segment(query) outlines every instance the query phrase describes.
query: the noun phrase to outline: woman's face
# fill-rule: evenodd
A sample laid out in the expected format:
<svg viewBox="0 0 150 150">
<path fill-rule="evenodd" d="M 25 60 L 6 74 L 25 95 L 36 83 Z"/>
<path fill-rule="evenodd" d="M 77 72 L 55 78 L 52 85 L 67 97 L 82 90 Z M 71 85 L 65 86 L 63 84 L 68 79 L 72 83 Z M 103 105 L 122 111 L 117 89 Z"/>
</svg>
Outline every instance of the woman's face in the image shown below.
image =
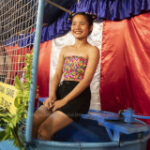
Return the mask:
<svg viewBox="0 0 150 150">
<path fill-rule="evenodd" d="M 89 24 L 85 17 L 85 16 L 79 14 L 79 15 L 74 16 L 72 20 L 71 30 L 73 35 L 76 39 L 82 39 L 87 38 L 87 37 L 92 30 L 92 26 L 89 26 Z"/>
</svg>

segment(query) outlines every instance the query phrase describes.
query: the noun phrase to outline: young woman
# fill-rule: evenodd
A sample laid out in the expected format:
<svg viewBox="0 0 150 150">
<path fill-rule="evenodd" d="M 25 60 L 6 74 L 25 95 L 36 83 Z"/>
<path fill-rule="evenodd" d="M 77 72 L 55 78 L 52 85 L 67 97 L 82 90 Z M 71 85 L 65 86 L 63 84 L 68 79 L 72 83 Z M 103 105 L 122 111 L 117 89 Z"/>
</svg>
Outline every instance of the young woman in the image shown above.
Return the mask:
<svg viewBox="0 0 150 150">
<path fill-rule="evenodd" d="M 78 122 L 80 118 L 81 114 L 88 112 L 90 104 L 91 95 L 90 88 L 90 84 L 98 64 L 99 60 L 99 52 L 98 48 L 89 44 L 87 40 L 88 35 L 92 32 L 93 26 L 93 20 L 91 15 L 84 13 L 78 13 L 72 16 L 72 20 L 71 31 L 75 39 L 75 45 L 66 46 L 61 50 L 57 67 L 56 72 L 53 78 L 52 83 L 51 89 L 50 96 L 43 104 L 34 114 L 33 125 L 33 138 L 37 138 L 43 140 L 50 140 L 51 136 L 61 129 L 65 127 L 74 121 Z M 63 81 L 60 85 L 60 80 L 63 75 Z"/>
</svg>

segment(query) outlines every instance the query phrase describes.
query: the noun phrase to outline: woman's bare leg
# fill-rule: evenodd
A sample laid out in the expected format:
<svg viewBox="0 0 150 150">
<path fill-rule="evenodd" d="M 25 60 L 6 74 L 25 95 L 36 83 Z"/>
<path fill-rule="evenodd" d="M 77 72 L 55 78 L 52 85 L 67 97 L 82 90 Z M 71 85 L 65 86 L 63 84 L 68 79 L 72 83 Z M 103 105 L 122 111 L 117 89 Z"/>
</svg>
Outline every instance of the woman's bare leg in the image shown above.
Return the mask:
<svg viewBox="0 0 150 150">
<path fill-rule="evenodd" d="M 58 131 L 65 127 L 73 122 L 74 121 L 67 116 L 67 115 L 60 111 L 55 111 L 57 112 L 52 113 L 40 126 L 38 130 L 38 139 L 45 140 L 50 140 L 52 135 L 53 135 Z"/>
<path fill-rule="evenodd" d="M 51 113 L 51 111 L 50 111 L 43 105 L 41 106 L 37 109 L 37 112 L 36 110 L 33 117 L 33 121 L 32 134 L 32 138 L 37 138 L 37 133 L 38 129 L 42 122 L 44 122 L 44 120 L 46 120 L 49 116 Z"/>
</svg>

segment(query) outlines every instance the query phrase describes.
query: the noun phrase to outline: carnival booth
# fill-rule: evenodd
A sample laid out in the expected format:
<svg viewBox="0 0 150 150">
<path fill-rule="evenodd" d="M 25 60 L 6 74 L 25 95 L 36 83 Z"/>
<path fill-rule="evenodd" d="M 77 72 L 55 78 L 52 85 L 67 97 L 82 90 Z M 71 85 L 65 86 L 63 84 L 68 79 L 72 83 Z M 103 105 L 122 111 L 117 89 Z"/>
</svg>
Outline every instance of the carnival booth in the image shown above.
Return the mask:
<svg viewBox="0 0 150 150">
<path fill-rule="evenodd" d="M 150 0 L 144 0 L 139 1 L 135 0 L 65 0 L 61 2 L 58 0 L 36 0 L 14 1 L 10 0 L 6 3 L 4 0 L 0 2 L 1 6 L 0 11 L 0 101 L 0 150 L 35 149 L 50 150 L 58 150 L 62 149 L 67 150 L 88 150 L 130 150 L 134 149 L 139 150 L 145 150 L 150 148 L 148 141 L 150 137 L 150 80 L 150 44 L 149 40 L 150 36 Z M 100 54 L 99 64 L 90 86 L 92 95 L 89 113 L 82 115 L 79 123 L 73 123 L 55 134 L 50 141 L 44 141 L 31 138 L 32 130 L 33 113 L 50 94 L 51 84 L 52 79 L 55 72 L 59 54 L 62 47 L 66 45 L 72 45 L 75 41 L 70 31 L 71 20 L 68 20 L 70 13 L 85 12 L 97 16 L 92 33 L 88 36 L 88 42 L 93 45 L 98 47 Z"/>
</svg>

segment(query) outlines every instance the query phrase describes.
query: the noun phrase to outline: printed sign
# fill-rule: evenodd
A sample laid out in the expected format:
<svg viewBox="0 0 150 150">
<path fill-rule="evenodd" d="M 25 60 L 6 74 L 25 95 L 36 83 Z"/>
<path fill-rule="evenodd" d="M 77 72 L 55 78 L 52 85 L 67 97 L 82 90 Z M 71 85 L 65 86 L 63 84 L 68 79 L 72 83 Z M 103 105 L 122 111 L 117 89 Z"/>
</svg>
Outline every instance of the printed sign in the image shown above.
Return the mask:
<svg viewBox="0 0 150 150">
<path fill-rule="evenodd" d="M 0 107 L 5 108 L 6 108 L 11 112 L 9 113 L 15 114 L 16 112 L 16 107 L 14 106 L 14 102 L 16 95 L 16 91 L 17 91 L 15 87 L 11 85 L 10 85 L 0 82 Z"/>
</svg>

